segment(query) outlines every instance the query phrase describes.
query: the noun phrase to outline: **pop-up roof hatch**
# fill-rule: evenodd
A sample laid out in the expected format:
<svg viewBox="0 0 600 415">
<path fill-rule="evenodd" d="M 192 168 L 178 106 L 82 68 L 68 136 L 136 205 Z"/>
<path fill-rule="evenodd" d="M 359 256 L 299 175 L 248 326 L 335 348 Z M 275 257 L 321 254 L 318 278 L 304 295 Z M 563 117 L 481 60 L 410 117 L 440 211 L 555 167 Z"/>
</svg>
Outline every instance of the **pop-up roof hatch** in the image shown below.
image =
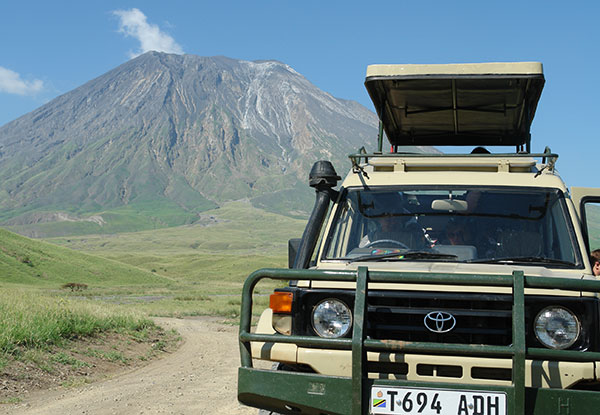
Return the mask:
<svg viewBox="0 0 600 415">
<path fill-rule="evenodd" d="M 403 145 L 460 146 L 464 145 L 485 146 L 530 146 L 530 128 L 544 83 L 542 64 L 537 62 L 513 63 L 447 64 L 437 65 L 368 65 L 365 85 L 377 111 L 391 145 Z"/>
</svg>

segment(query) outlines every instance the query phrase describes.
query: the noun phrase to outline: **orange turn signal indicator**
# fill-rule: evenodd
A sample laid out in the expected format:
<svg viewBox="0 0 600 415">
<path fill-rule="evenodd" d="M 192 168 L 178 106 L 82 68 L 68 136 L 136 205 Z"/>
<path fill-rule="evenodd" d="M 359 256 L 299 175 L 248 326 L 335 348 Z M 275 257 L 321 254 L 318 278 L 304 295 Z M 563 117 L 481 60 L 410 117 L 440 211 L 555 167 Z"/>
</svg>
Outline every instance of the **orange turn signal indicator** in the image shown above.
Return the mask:
<svg viewBox="0 0 600 415">
<path fill-rule="evenodd" d="M 273 311 L 275 313 L 283 313 L 290 314 L 292 311 L 293 293 L 289 292 L 276 292 L 270 295 L 270 302 L 269 306 Z"/>
</svg>

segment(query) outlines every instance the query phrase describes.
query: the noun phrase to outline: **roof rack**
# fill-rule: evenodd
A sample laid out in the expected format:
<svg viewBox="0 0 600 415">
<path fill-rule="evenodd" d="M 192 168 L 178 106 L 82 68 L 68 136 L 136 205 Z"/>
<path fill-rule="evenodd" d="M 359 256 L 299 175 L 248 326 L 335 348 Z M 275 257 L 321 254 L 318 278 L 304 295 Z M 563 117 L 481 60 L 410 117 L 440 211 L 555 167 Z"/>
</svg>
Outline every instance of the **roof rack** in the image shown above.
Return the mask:
<svg viewBox="0 0 600 415">
<path fill-rule="evenodd" d="M 407 171 L 430 170 L 458 170 L 462 168 L 470 170 L 505 172 L 521 172 L 530 171 L 536 164 L 535 159 L 540 159 L 543 166 L 537 173 L 538 176 L 544 170 L 553 171 L 559 155 L 553 152 L 547 147 L 543 153 L 502 153 L 464 154 L 416 153 L 367 153 L 363 146 L 358 152 L 349 155 L 355 173 L 359 171 L 364 172 L 362 160 L 364 159 L 364 164 L 370 164 L 380 171 Z"/>
</svg>

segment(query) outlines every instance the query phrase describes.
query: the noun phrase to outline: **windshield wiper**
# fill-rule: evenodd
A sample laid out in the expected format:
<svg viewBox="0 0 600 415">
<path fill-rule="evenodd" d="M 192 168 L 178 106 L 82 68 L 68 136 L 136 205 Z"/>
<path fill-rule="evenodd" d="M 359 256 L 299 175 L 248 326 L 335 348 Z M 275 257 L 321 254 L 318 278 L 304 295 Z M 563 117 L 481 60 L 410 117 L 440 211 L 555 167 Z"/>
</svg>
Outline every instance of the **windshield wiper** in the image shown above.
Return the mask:
<svg viewBox="0 0 600 415">
<path fill-rule="evenodd" d="M 509 263 L 516 263 L 539 264 L 548 264 L 568 266 L 575 266 L 575 264 L 571 262 L 557 259 L 541 257 L 531 256 L 517 256 L 513 257 L 491 258 L 470 260 L 466 262 L 475 263 L 498 263 L 502 264 Z"/>
<path fill-rule="evenodd" d="M 395 252 L 391 253 L 379 254 L 366 255 L 355 258 L 349 260 L 349 263 L 363 261 L 372 261 L 383 260 L 390 261 L 410 259 L 456 259 L 458 256 L 451 254 L 444 254 L 436 252 L 428 251 L 408 251 L 406 252 Z"/>
</svg>

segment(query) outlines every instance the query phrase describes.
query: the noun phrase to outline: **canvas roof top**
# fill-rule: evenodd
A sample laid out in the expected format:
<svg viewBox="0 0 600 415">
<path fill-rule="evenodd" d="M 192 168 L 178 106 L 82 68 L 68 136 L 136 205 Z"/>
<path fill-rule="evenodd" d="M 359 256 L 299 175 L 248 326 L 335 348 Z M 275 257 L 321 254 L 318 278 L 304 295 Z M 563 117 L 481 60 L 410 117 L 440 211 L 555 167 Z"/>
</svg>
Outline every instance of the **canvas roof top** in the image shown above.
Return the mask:
<svg viewBox="0 0 600 415">
<path fill-rule="evenodd" d="M 541 62 L 518 62 L 514 63 L 498 63 L 423 65 L 369 65 L 365 85 L 374 104 L 390 143 L 394 145 L 430 145 L 434 146 L 457 145 L 491 146 L 498 145 L 529 145 L 531 123 L 545 82 Z"/>
</svg>

